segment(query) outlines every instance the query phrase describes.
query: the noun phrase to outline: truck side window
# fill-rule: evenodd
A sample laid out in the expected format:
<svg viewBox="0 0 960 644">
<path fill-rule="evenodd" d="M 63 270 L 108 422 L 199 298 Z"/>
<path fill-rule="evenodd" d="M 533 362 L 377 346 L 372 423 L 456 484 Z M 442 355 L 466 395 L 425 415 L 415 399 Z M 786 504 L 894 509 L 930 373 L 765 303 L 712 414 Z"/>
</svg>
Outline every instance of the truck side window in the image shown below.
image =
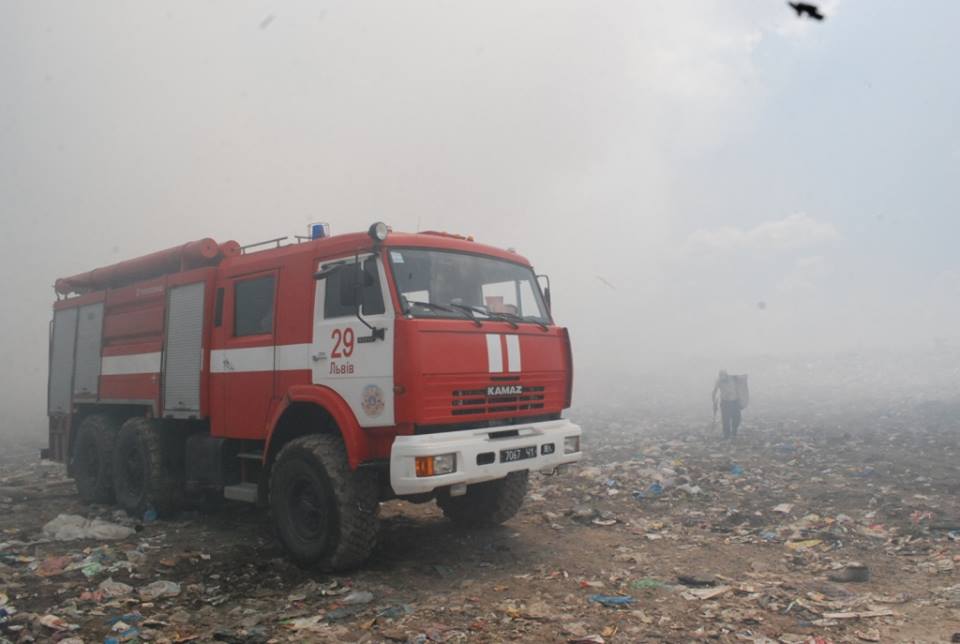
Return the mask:
<svg viewBox="0 0 960 644">
<path fill-rule="evenodd" d="M 215 308 L 214 315 L 214 326 L 219 328 L 222 324 L 224 297 L 224 288 L 221 287 L 216 290 Z"/>
<path fill-rule="evenodd" d="M 341 300 L 343 282 L 354 283 L 358 281 L 358 268 L 356 264 L 349 264 L 327 277 L 324 300 L 324 315 L 326 319 L 341 317 L 351 317 L 356 315 L 356 308 L 352 302 Z M 385 309 L 376 257 L 371 257 L 362 262 L 363 270 L 361 293 L 361 311 L 364 316 L 383 314 Z"/>
<path fill-rule="evenodd" d="M 274 276 L 271 275 L 238 282 L 235 284 L 234 335 L 238 337 L 261 334 L 273 333 L 274 303 Z"/>
</svg>

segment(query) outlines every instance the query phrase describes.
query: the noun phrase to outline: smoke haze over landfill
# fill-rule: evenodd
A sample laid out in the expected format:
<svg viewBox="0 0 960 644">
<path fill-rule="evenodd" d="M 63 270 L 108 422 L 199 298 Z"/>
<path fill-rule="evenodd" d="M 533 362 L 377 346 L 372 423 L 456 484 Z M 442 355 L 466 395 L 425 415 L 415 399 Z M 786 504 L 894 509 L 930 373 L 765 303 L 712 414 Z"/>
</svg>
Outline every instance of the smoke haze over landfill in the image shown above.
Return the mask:
<svg viewBox="0 0 960 644">
<path fill-rule="evenodd" d="M 914 5 L 849 0 L 823 3 L 824 23 L 800 20 L 780 1 L 721 2 L 346 3 L 5 3 L 0 10 L 0 210 L 4 226 L 0 262 L 4 282 L 0 433 L 44 433 L 48 330 L 54 279 L 206 236 L 243 243 L 305 232 L 310 221 L 329 221 L 335 233 L 361 230 L 379 219 L 399 230 L 435 229 L 472 234 L 481 242 L 516 249 L 552 278 L 555 318 L 572 330 L 578 401 L 700 398 L 706 414 L 715 369 L 749 373 L 756 400 L 830 386 L 853 395 L 883 395 L 898 388 L 938 396 L 956 395 L 960 269 L 957 261 L 960 85 L 953 81 L 960 5 L 945 0 Z"/>
</svg>

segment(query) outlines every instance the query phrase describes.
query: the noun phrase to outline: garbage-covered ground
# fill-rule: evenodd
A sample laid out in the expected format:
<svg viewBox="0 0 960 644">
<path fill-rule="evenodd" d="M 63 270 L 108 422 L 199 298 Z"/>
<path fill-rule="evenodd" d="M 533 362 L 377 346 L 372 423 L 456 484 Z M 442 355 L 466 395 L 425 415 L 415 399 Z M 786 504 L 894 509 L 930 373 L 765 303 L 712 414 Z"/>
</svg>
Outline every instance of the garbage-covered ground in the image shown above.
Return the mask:
<svg viewBox="0 0 960 644">
<path fill-rule="evenodd" d="M 531 494 L 519 515 L 501 528 L 470 532 L 454 529 L 434 505 L 384 504 L 380 546 L 366 569 L 335 576 L 300 569 L 288 562 L 274 539 L 265 513 L 244 505 L 228 505 L 213 514 L 186 513 L 174 521 L 132 521 L 105 507 L 82 506 L 59 465 L 38 462 L 33 444 L 4 444 L 0 463 L 0 641 L 285 642 L 289 641 L 438 642 L 480 641 L 683 642 L 702 640 L 769 642 L 949 642 L 960 629 L 960 521 L 957 434 L 960 424 L 960 404 L 902 402 L 851 409 L 807 407 L 808 413 L 747 410 L 738 441 L 724 443 L 707 418 L 624 408 L 580 409 L 576 416 L 585 428 L 586 460 L 561 477 L 533 477 Z M 69 514 L 105 522 L 78 525 Z M 100 538 L 56 541 L 91 533 Z"/>
</svg>

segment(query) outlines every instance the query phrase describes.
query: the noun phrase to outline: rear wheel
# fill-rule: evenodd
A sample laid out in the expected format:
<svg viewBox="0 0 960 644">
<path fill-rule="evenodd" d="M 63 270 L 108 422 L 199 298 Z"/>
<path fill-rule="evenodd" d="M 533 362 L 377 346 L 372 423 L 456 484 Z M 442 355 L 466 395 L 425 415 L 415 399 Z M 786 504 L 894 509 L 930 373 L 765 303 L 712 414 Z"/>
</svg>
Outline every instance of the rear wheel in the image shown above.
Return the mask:
<svg viewBox="0 0 960 644">
<path fill-rule="evenodd" d="M 271 509 L 280 539 L 292 557 L 300 563 L 313 564 L 324 570 L 336 571 L 352 568 L 366 560 L 375 545 L 378 522 L 378 483 L 375 473 L 364 471 L 350 471 L 346 451 L 339 436 L 325 434 L 304 436 L 291 441 L 280 450 L 271 471 L 269 496 Z"/>
<path fill-rule="evenodd" d="M 520 508 L 527 492 L 529 475 L 528 470 L 508 474 L 505 478 L 472 485 L 468 487 L 466 494 L 459 496 L 450 496 L 448 489 L 438 493 L 437 503 L 446 517 L 458 524 L 470 527 L 501 524 L 515 515 Z"/>
<path fill-rule="evenodd" d="M 79 495 L 83 501 L 90 503 L 111 503 L 114 499 L 112 476 L 112 456 L 119 423 L 114 417 L 98 414 L 85 417 L 79 426 L 70 467 Z"/>
<path fill-rule="evenodd" d="M 126 421 L 119 430 L 114 451 L 113 468 L 114 490 L 118 504 L 132 516 L 142 518 L 148 510 L 154 510 L 158 516 L 168 516 L 178 509 L 182 494 L 182 482 L 170 463 L 169 455 L 165 454 L 161 435 L 155 421 L 137 416 Z"/>
</svg>

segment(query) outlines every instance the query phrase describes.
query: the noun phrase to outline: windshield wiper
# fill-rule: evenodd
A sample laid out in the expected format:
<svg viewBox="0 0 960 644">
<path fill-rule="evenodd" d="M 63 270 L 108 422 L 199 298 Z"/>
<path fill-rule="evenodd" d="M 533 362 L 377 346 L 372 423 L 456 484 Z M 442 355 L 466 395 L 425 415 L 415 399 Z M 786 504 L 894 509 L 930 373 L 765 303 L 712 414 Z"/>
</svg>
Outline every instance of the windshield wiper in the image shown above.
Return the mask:
<svg viewBox="0 0 960 644">
<path fill-rule="evenodd" d="M 482 326 L 482 322 L 475 316 L 474 312 L 486 313 L 481 309 L 470 306 L 452 302 L 450 302 L 447 306 L 454 307 L 472 320 L 478 327 Z"/>
<path fill-rule="evenodd" d="M 460 304 L 451 302 L 450 305 L 462 309 L 484 314 L 491 318 L 501 320 L 506 322 L 514 328 L 519 328 L 515 321 L 531 323 L 535 324 L 545 331 L 549 330 L 548 326 L 540 319 L 534 316 L 520 316 L 506 312 L 495 312 L 487 310 L 481 307 Z"/>
<path fill-rule="evenodd" d="M 519 328 L 514 319 L 523 321 L 522 318 L 503 313 L 490 311 L 480 307 L 450 302 L 449 305 L 465 311 L 480 313 L 489 317 L 489 318 L 496 319 L 507 322 L 511 327 L 515 329 Z"/>
<path fill-rule="evenodd" d="M 405 314 L 409 314 L 412 306 L 419 306 L 433 310 L 457 314 L 460 314 L 469 319 L 477 326 L 482 326 L 482 324 L 472 313 L 458 309 L 452 308 L 448 306 L 427 302 L 409 300 L 405 300 L 408 306 L 404 312 Z"/>
<path fill-rule="evenodd" d="M 507 312 L 496 312 L 492 314 L 508 321 L 514 320 L 518 321 L 532 323 L 538 325 L 542 330 L 547 331 L 548 329 L 547 325 L 541 320 L 533 316 L 521 316 Z"/>
<path fill-rule="evenodd" d="M 544 331 L 549 331 L 547 324 L 540 319 L 534 316 L 524 316 L 520 318 L 523 321 L 535 324 L 540 327 Z"/>
</svg>

